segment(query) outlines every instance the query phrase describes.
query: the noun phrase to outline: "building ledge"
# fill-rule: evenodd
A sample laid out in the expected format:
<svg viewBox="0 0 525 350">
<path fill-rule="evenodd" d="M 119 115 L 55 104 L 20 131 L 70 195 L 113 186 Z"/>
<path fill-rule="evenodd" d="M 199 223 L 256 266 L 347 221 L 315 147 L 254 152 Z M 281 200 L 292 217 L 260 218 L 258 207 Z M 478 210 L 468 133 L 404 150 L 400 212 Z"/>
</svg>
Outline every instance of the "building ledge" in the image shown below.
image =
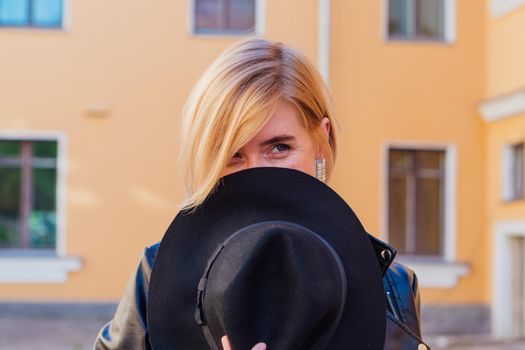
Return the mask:
<svg viewBox="0 0 525 350">
<path fill-rule="evenodd" d="M 77 257 L 61 257 L 57 256 L 41 257 L 36 257 L 22 256 L 18 257 L 12 256 L 7 257 L 3 256 L 0 259 L 0 283 L 8 283 L 12 284 L 27 283 L 66 283 L 69 271 L 78 271 L 82 265 L 81 259 Z"/>
<path fill-rule="evenodd" d="M 524 89 L 505 95 L 492 98 L 480 104 L 479 108 L 479 112 L 485 121 L 490 122 L 525 113 L 525 89 Z"/>
<path fill-rule="evenodd" d="M 500 17 L 505 15 L 513 11 L 521 6 L 525 4 L 525 0 L 490 0 L 490 12 L 493 17 Z"/>
<path fill-rule="evenodd" d="M 411 268 L 415 272 L 418 278 L 419 286 L 425 288 L 452 288 L 456 286 L 460 277 L 466 275 L 470 269 L 467 264 L 461 263 L 453 263 L 451 262 L 414 259 L 409 257 L 400 257 L 395 260 Z"/>
</svg>

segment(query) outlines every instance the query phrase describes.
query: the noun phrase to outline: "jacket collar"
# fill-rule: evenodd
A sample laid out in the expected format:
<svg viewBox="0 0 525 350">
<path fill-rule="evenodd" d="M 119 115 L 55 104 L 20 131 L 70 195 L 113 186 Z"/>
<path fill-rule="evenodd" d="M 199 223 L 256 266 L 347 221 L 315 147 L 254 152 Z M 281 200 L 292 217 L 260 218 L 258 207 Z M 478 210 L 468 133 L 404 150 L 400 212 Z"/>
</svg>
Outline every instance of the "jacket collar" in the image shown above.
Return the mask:
<svg viewBox="0 0 525 350">
<path fill-rule="evenodd" d="M 370 240 L 374 249 L 374 251 L 378 260 L 383 276 L 387 270 L 397 254 L 397 250 L 393 248 L 393 247 L 382 241 L 370 234 L 368 234 Z"/>
</svg>

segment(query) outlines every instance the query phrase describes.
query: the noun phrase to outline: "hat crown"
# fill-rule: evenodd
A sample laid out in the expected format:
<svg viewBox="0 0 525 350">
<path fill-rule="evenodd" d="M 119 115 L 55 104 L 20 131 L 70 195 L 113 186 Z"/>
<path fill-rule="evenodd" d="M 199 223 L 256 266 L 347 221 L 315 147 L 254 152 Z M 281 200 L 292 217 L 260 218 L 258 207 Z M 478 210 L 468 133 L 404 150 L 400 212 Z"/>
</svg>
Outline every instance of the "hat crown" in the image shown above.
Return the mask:
<svg viewBox="0 0 525 350">
<path fill-rule="evenodd" d="M 334 249 L 321 237 L 312 231 L 300 225 L 282 221 L 268 221 L 251 225 L 236 232 L 225 241 L 211 257 L 203 277 L 207 279 L 202 304 L 204 320 L 214 339 L 207 339 L 211 349 L 218 345 L 222 336 L 227 334 L 233 347 L 239 349 L 250 348 L 256 341 L 264 341 L 272 349 L 324 349 L 336 330 L 343 311 L 346 298 L 346 274 L 342 263 Z M 208 338 L 206 329 L 203 334 Z"/>
</svg>

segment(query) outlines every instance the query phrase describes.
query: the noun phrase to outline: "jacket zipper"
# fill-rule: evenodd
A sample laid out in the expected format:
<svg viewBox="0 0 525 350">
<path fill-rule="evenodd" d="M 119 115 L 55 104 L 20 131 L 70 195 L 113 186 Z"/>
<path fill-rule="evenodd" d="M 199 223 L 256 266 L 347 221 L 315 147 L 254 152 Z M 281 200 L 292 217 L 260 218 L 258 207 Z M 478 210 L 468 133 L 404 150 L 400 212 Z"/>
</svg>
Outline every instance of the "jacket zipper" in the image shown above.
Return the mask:
<svg viewBox="0 0 525 350">
<path fill-rule="evenodd" d="M 397 312 L 395 309 L 393 301 L 391 296 L 391 292 L 389 291 L 387 291 L 386 294 L 387 301 L 392 313 L 393 314 L 395 318 L 399 320 L 399 317 Z"/>
</svg>

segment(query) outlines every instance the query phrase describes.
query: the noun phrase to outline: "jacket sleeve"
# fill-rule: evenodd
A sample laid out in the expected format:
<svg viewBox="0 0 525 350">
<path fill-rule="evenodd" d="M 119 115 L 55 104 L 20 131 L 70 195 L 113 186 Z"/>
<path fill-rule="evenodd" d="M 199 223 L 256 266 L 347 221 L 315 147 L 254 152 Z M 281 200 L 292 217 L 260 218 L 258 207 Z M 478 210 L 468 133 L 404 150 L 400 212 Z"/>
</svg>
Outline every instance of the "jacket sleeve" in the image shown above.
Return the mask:
<svg viewBox="0 0 525 350">
<path fill-rule="evenodd" d="M 412 270 L 405 266 L 395 262 L 392 262 L 384 277 L 384 284 L 386 293 L 390 292 L 393 296 L 391 305 L 387 306 L 387 326 L 384 350 L 395 350 L 418 349 L 421 344 L 425 344 L 427 350 L 429 348 L 421 338 L 420 297 L 417 276 Z M 390 310 L 395 308 L 396 312 Z"/>
<path fill-rule="evenodd" d="M 118 305 L 115 313 L 113 319 L 104 326 L 100 331 L 95 341 L 93 348 L 94 350 L 127 349 L 150 349 L 147 331 L 146 310 L 149 282 L 155 255 L 158 247 L 158 243 L 145 249 L 136 269 L 128 283 L 123 296 Z"/>
<path fill-rule="evenodd" d="M 419 329 L 421 329 L 421 301 L 419 289 L 418 284 L 418 280 L 417 276 L 414 272 L 413 274 L 412 289 L 414 297 L 414 301 L 417 319 Z"/>
</svg>

